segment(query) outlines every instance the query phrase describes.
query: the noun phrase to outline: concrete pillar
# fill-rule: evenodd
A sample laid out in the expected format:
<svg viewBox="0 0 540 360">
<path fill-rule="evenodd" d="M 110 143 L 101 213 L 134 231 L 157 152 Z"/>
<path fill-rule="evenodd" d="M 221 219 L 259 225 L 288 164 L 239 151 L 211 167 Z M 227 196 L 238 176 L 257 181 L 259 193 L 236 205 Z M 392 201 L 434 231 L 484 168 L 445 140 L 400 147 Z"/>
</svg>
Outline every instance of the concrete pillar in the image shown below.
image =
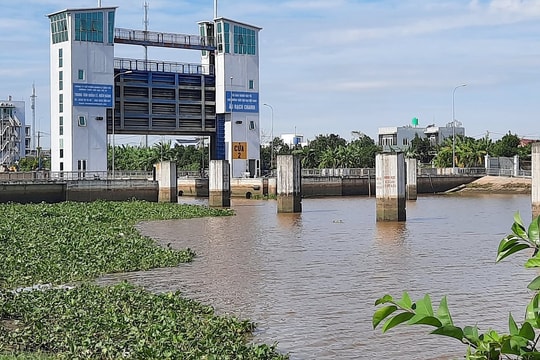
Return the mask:
<svg viewBox="0 0 540 360">
<path fill-rule="evenodd" d="M 515 155 L 513 159 L 513 166 L 514 164 L 513 175 L 514 177 L 518 177 L 519 175 L 520 164 L 519 157 L 518 155 Z"/>
<path fill-rule="evenodd" d="M 278 202 L 277 209 L 277 213 L 297 213 L 302 211 L 301 200 L 301 166 L 299 157 L 295 155 L 277 155 L 277 198 Z"/>
<path fill-rule="evenodd" d="M 231 184 L 230 177 L 230 168 L 228 160 L 211 160 L 209 166 L 209 207 L 230 207 Z"/>
<path fill-rule="evenodd" d="M 270 177 L 272 178 L 268 178 L 268 194 L 270 197 L 275 196 L 277 196 L 277 179 L 274 177 Z"/>
<path fill-rule="evenodd" d="M 490 166 L 491 162 L 490 159 L 490 155 L 488 154 L 487 153 L 484 157 L 484 161 L 486 173 L 486 175 L 489 175 L 490 171 Z"/>
<path fill-rule="evenodd" d="M 540 143 L 537 142 L 532 144 L 532 153 L 531 157 L 532 163 L 532 213 L 533 219 L 540 215 Z"/>
<path fill-rule="evenodd" d="M 158 182 L 159 189 L 158 196 L 158 202 L 178 202 L 177 191 L 177 171 L 175 162 L 167 161 L 163 161 L 154 165 L 155 171 L 155 178 Z"/>
<path fill-rule="evenodd" d="M 405 177 L 405 165 L 403 153 L 385 153 L 376 155 L 376 221 L 406 221 Z"/>
<path fill-rule="evenodd" d="M 417 160 L 413 158 L 405 158 L 406 166 L 406 200 L 417 200 Z"/>
</svg>

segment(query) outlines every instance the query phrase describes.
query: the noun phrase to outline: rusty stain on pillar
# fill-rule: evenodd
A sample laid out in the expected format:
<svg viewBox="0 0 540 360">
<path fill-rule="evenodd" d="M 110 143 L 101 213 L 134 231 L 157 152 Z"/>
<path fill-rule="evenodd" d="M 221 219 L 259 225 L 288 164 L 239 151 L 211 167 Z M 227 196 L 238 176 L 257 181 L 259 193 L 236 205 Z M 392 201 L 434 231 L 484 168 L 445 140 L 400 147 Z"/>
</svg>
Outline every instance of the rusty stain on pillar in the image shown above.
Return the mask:
<svg viewBox="0 0 540 360">
<path fill-rule="evenodd" d="M 376 155 L 376 221 L 406 221 L 405 177 L 405 163 L 403 153 L 384 153 Z"/>
<path fill-rule="evenodd" d="M 158 182 L 158 202 L 178 202 L 177 191 L 177 171 L 175 162 L 167 161 L 163 161 L 154 165 L 155 171 L 155 178 Z"/>
<path fill-rule="evenodd" d="M 230 207 L 230 198 L 231 194 L 230 183 L 230 168 L 228 160 L 211 160 L 209 167 L 209 207 Z"/>
<path fill-rule="evenodd" d="M 540 216 L 540 143 L 537 142 L 532 144 L 532 153 L 531 157 L 532 163 L 532 214 L 533 218 Z"/>
<path fill-rule="evenodd" d="M 297 213 L 302 211 L 301 200 L 301 166 L 299 157 L 295 155 L 277 155 L 277 203 L 277 213 Z"/>
<path fill-rule="evenodd" d="M 405 158 L 406 172 L 406 200 L 417 200 L 417 160 L 413 158 Z"/>
</svg>

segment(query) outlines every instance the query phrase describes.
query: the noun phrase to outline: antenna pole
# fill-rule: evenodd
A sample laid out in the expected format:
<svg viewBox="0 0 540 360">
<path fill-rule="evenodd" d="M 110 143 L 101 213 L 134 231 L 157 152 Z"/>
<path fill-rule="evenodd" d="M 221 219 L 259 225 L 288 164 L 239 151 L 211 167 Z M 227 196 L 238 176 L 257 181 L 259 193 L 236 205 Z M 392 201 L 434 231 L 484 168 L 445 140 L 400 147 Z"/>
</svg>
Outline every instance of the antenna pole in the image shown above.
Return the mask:
<svg viewBox="0 0 540 360">
<path fill-rule="evenodd" d="M 101 2 L 101 0 L 98 0 L 98 7 L 101 8 L 102 7 Z"/>
<path fill-rule="evenodd" d="M 214 19 L 217 19 L 218 15 L 218 0 L 214 0 Z"/>
</svg>

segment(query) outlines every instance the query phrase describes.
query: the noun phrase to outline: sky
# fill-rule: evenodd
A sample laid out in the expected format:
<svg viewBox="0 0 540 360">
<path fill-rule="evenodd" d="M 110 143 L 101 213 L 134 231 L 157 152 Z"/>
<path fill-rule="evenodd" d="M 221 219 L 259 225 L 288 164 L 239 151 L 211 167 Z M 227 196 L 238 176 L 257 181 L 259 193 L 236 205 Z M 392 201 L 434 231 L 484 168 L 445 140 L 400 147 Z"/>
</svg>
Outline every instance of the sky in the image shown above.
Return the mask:
<svg viewBox="0 0 540 360">
<path fill-rule="evenodd" d="M 412 119 L 417 118 L 421 128 L 428 125 L 445 126 L 454 118 L 463 124 L 467 136 L 479 138 L 487 135 L 495 141 L 509 132 L 525 138 L 540 139 L 540 0 L 218 0 L 218 16 L 262 27 L 259 37 L 260 72 L 260 125 L 263 138 L 269 134 L 298 133 L 311 140 L 318 135 L 336 134 L 348 140 L 361 132 L 376 140 L 379 128 L 411 125 Z M 97 7 L 98 0 L 34 0 L 4 1 L 0 15 L 0 99 L 26 100 L 26 123 L 31 124 L 30 98 L 33 84 L 36 88 L 36 129 L 42 132 L 45 148 L 49 131 L 49 20 L 45 15 L 68 8 Z M 213 19 L 214 0 L 149 0 L 148 30 L 173 33 L 198 34 L 197 21 Z M 144 0 L 101 0 L 102 6 L 117 6 L 116 27 L 144 29 Z M 148 58 L 179 62 L 200 63 L 200 53 L 192 50 L 150 49 Z M 115 45 L 115 57 L 144 58 L 143 47 Z M 140 141 L 140 135 L 119 140 L 127 143 Z M 270 104 L 273 109 L 273 122 L 270 108 L 262 103 Z"/>
</svg>

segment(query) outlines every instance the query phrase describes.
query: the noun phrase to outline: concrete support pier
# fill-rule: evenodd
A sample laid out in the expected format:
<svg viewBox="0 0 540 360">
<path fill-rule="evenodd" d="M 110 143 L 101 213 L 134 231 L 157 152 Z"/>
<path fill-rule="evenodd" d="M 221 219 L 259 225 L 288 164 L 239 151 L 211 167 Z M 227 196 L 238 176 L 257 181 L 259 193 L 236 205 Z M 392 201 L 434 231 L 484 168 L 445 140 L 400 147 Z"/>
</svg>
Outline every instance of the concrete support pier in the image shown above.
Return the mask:
<svg viewBox="0 0 540 360">
<path fill-rule="evenodd" d="M 231 187 L 229 162 L 226 160 L 211 160 L 209 166 L 209 207 L 230 207 Z"/>
<path fill-rule="evenodd" d="M 532 163 L 532 214 L 533 218 L 540 216 L 540 143 L 537 142 L 532 144 L 532 153 L 531 157 Z"/>
<path fill-rule="evenodd" d="M 159 185 L 158 202 L 178 202 L 177 191 L 177 171 L 175 162 L 167 161 L 163 161 L 154 165 L 155 173 L 155 180 L 157 180 Z"/>
<path fill-rule="evenodd" d="M 295 155 L 277 155 L 277 199 L 278 203 L 277 208 L 277 213 L 297 213 L 302 211 L 301 200 L 301 166 L 299 157 Z"/>
<path fill-rule="evenodd" d="M 405 158 L 406 172 L 406 200 L 417 200 L 417 160 L 413 158 Z"/>
<path fill-rule="evenodd" d="M 406 221 L 406 216 L 405 178 L 405 163 L 403 153 L 396 153 L 388 154 L 385 153 L 376 155 L 376 221 Z"/>
</svg>

